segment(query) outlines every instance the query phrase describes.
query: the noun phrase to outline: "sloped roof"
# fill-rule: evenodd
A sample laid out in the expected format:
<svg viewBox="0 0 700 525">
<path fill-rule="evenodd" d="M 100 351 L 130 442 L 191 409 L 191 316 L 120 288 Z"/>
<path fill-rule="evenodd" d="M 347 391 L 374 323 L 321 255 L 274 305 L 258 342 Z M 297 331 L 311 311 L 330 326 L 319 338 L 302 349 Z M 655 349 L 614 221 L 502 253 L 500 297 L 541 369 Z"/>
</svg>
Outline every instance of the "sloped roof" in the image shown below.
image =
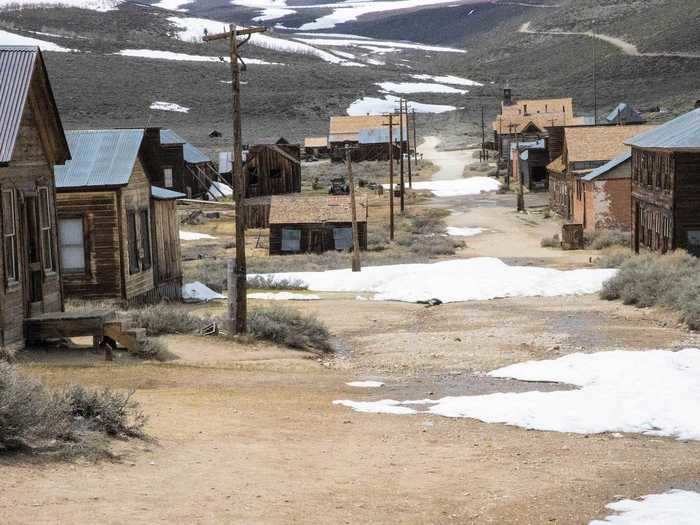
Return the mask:
<svg viewBox="0 0 700 525">
<path fill-rule="evenodd" d="M 510 104 L 502 103 L 502 114 L 523 115 L 527 114 L 532 115 L 559 112 L 565 113 L 573 118 L 573 100 L 570 96 L 565 98 L 535 99 L 525 99 L 515 100 Z"/>
<path fill-rule="evenodd" d="M 610 161 L 603 165 L 595 169 L 586 175 L 582 177 L 582 180 L 587 181 L 591 181 L 599 177 L 604 175 L 609 172 L 631 159 L 631 150 L 629 150 L 624 153 L 616 157 Z"/>
<path fill-rule="evenodd" d="M 358 134 L 358 142 L 361 144 L 384 144 L 388 143 L 389 139 L 389 131 L 388 127 L 377 128 L 373 128 L 361 129 Z"/>
<path fill-rule="evenodd" d="M 389 125 L 389 117 L 384 115 L 368 115 L 364 116 L 332 116 L 330 119 L 330 128 L 329 133 L 331 142 L 342 141 L 346 140 L 351 141 L 358 141 L 360 131 L 375 128 L 383 128 Z M 394 134 L 397 138 L 400 132 L 398 115 L 395 115 L 393 120 L 394 128 Z M 405 116 L 402 121 L 404 132 L 406 136 L 408 131 Z"/>
<path fill-rule="evenodd" d="M 312 196 L 290 195 L 270 196 L 270 224 L 317 224 L 331 222 L 351 222 L 352 216 L 349 196 Z M 357 207 L 357 222 L 366 222 L 367 212 L 367 200 L 358 196 L 356 203 Z"/>
<path fill-rule="evenodd" d="M 546 170 L 561 174 L 565 171 L 566 167 L 563 161 L 563 157 L 559 156 L 549 164 L 546 166 Z"/>
<path fill-rule="evenodd" d="M 579 127 L 567 127 L 565 131 L 565 138 L 567 157 L 567 162 L 604 161 L 611 160 L 626 150 L 625 141 L 638 134 L 654 127 L 649 125 L 630 125 L 628 126 L 601 126 Z"/>
<path fill-rule="evenodd" d="M 614 123 L 639 124 L 646 122 L 645 121 L 644 117 L 627 103 L 622 102 L 616 106 L 616 107 L 606 118 L 607 122 Z"/>
<path fill-rule="evenodd" d="M 104 130 L 91 130 L 69 131 L 66 135 L 70 149 L 72 160 L 66 162 L 64 166 L 55 167 L 56 188 L 67 188 L 113 186 L 123 186 L 128 184 L 133 170 L 144 135 L 144 129 L 106 129 Z"/>
<path fill-rule="evenodd" d="M 304 147 L 308 148 L 321 147 L 328 147 L 328 137 L 307 137 L 304 141 Z"/>
<path fill-rule="evenodd" d="M 151 195 L 153 199 L 160 200 L 172 200 L 184 198 L 187 196 L 183 193 L 173 191 L 168 189 L 155 186 L 151 186 Z"/>
<path fill-rule="evenodd" d="M 41 53 L 38 47 L 32 46 L 0 46 L 0 163 L 6 163 L 11 161 L 27 97 L 34 73 L 38 69 L 44 76 L 46 81 L 41 84 L 45 87 L 46 96 L 49 100 L 49 109 L 53 118 L 59 147 L 63 150 L 60 157 L 54 160 L 61 163 L 69 156 L 68 149 L 62 125 Z"/>
<path fill-rule="evenodd" d="M 555 113 L 540 114 L 523 116 L 503 115 L 499 115 L 492 125 L 493 130 L 503 135 L 508 134 L 521 133 L 531 125 L 543 132 L 547 127 L 558 126 L 582 126 L 588 123 L 585 117 L 574 117 L 561 112 L 553 112 Z"/>
<path fill-rule="evenodd" d="M 160 140 L 162 144 L 183 144 L 183 155 L 185 162 L 192 164 L 209 163 L 211 159 L 194 146 L 170 129 L 162 129 L 160 132 Z"/>
<path fill-rule="evenodd" d="M 674 119 L 666 123 L 651 130 L 629 138 L 625 143 L 631 146 L 641 148 L 664 149 L 679 151 L 700 151 L 700 107 Z"/>
</svg>

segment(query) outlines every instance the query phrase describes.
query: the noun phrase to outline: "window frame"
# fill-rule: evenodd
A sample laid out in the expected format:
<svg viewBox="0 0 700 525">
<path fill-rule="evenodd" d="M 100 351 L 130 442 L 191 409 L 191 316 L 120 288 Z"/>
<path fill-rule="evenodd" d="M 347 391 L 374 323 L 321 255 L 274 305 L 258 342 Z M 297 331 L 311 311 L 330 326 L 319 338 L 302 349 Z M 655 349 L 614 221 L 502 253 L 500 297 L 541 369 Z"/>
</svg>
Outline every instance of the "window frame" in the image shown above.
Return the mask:
<svg viewBox="0 0 700 525">
<path fill-rule="evenodd" d="M 163 170 L 163 184 L 165 188 L 172 188 L 175 186 L 174 183 L 174 175 L 173 168 L 171 167 L 164 167 Z M 169 181 L 170 183 L 168 185 L 168 178 L 169 176 Z"/>
<path fill-rule="evenodd" d="M 129 274 L 133 275 L 141 272 L 141 266 L 139 254 L 140 251 L 138 237 L 138 224 L 136 218 L 137 210 L 127 210 L 126 214 L 127 242 Z"/>
<path fill-rule="evenodd" d="M 140 249 L 140 256 L 141 270 L 146 271 L 152 268 L 151 236 L 150 233 L 150 214 L 148 209 L 145 208 L 139 211 L 140 243 L 139 241 Z"/>
<path fill-rule="evenodd" d="M 45 273 L 54 273 L 56 268 L 55 261 L 55 249 L 53 239 L 53 225 L 51 209 L 49 188 L 45 186 L 37 188 L 39 219 L 40 239 L 42 258 L 42 268 Z"/>
<path fill-rule="evenodd" d="M 87 228 L 86 227 L 86 219 L 85 215 L 72 215 L 59 217 L 58 222 L 59 257 L 61 258 L 61 268 L 64 273 L 71 274 L 88 274 L 88 255 L 87 244 L 85 236 Z M 75 244 L 68 244 L 64 245 L 61 241 L 60 231 L 61 231 L 60 225 L 62 221 L 80 221 L 81 225 L 82 240 L 80 245 L 82 249 L 83 257 L 83 265 L 82 269 L 66 267 L 63 263 L 63 259 L 62 255 L 64 246 L 78 246 Z"/>
<path fill-rule="evenodd" d="M 19 256 L 17 238 L 17 197 L 15 189 L 3 189 L 0 195 L 0 208 L 2 212 L 2 218 L 3 258 L 3 265 L 5 286 L 9 287 L 19 282 Z M 10 222 L 6 223 L 5 197 L 8 194 L 10 198 Z M 10 260 L 8 252 L 8 245 L 11 249 L 12 255 Z M 12 226 L 12 232 L 8 234 L 8 224 Z M 8 272 L 8 266 L 12 266 L 12 273 Z M 9 260 L 12 265 L 7 265 Z"/>
<path fill-rule="evenodd" d="M 294 228 L 282 227 L 280 234 L 280 251 L 285 252 L 292 253 L 301 252 L 301 242 L 302 232 L 301 228 Z M 291 232 L 295 233 L 295 236 L 298 236 L 298 239 L 291 240 L 287 239 L 287 242 L 297 242 L 297 249 L 285 249 L 285 232 Z"/>
</svg>

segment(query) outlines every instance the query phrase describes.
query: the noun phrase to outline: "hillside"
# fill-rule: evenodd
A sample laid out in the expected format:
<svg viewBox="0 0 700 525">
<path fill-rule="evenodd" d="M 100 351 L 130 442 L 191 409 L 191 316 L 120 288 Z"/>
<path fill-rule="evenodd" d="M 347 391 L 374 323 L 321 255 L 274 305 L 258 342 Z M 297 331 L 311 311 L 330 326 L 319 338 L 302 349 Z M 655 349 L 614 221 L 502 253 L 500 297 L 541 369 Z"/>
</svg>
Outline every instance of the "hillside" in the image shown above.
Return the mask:
<svg viewBox="0 0 700 525">
<path fill-rule="evenodd" d="M 678 111 L 689 108 L 695 99 L 700 62 L 700 45 L 695 34 L 700 16 L 700 6 L 680 1 L 615 2 L 596 0 L 567 0 L 528 6 L 521 2 L 458 2 L 398 0 L 390 5 L 404 9 L 387 9 L 387 2 L 371 2 L 311 4 L 307 2 L 268 2 L 203 0 L 190 4 L 167 0 L 151 5 L 128 2 L 88 2 L 77 0 L 49 6 L 18 5 L 0 2 L 0 43 L 40 43 L 47 52 L 46 59 L 64 122 L 67 128 L 158 125 L 175 127 L 200 146 L 216 150 L 230 138 L 228 66 L 217 58 L 226 54 L 226 45 L 194 43 L 205 27 L 216 32 L 224 26 L 215 20 L 263 23 L 275 29 L 263 40 L 251 42 L 244 50 L 249 66 L 244 75 L 244 131 L 248 140 L 279 134 L 298 140 L 306 135 L 326 132 L 328 115 L 348 111 L 391 110 L 393 97 L 404 93 L 423 115 L 424 125 L 457 136 L 475 128 L 482 103 L 489 117 L 495 113 L 502 86 L 508 83 L 520 97 L 573 95 L 578 112 L 593 113 L 593 55 L 597 55 L 599 115 L 623 99 L 639 107 L 660 106 Z M 187 113 L 148 109 L 157 101 L 188 108 Z M 217 128 L 224 138 L 212 142 L 207 133 Z M 458 107 L 466 109 L 436 116 L 431 113 Z M 460 77 L 446 82 L 445 75 Z"/>
</svg>

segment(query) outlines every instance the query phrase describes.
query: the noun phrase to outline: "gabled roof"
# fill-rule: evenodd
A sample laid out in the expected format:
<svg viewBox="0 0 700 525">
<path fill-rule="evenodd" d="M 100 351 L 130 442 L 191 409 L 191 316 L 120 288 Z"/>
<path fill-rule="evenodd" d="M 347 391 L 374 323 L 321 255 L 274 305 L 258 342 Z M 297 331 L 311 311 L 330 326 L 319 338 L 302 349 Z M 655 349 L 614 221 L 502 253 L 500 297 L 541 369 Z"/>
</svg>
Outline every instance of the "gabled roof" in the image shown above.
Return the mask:
<svg viewBox="0 0 700 525">
<path fill-rule="evenodd" d="M 644 117 L 627 103 L 621 102 L 606 118 L 607 122 L 611 123 L 640 124 L 645 122 Z"/>
<path fill-rule="evenodd" d="M 509 104 L 502 103 L 502 112 L 505 116 L 507 114 L 520 115 L 531 115 L 561 112 L 573 117 L 573 100 L 570 96 L 565 98 L 543 99 L 524 99 L 516 100 Z"/>
<path fill-rule="evenodd" d="M 183 193 L 173 191 L 168 189 L 155 186 L 151 186 L 151 195 L 153 199 L 160 200 L 172 200 L 184 198 L 187 196 Z"/>
<path fill-rule="evenodd" d="M 110 187 L 127 185 L 138 157 L 138 153 L 144 136 L 144 129 L 108 129 L 104 130 L 90 130 L 70 131 L 66 134 L 71 153 L 72 159 L 63 166 L 57 166 L 55 172 L 57 188 L 99 187 L 104 186 Z"/>
<path fill-rule="evenodd" d="M 582 180 L 587 181 L 591 181 L 606 174 L 631 159 L 631 149 L 613 159 L 605 164 L 595 169 L 588 174 L 582 177 Z"/>
<path fill-rule="evenodd" d="M 544 131 L 546 127 L 561 126 L 582 126 L 587 124 L 586 117 L 574 117 L 561 112 L 554 112 L 552 113 L 531 115 L 523 116 L 502 114 L 498 116 L 496 120 L 492 123 L 492 129 L 502 135 L 521 133 L 529 127 L 533 126 L 540 131 Z"/>
<path fill-rule="evenodd" d="M 663 149 L 678 151 L 700 151 L 700 107 L 674 119 L 654 129 L 629 138 L 625 143 L 631 146 L 640 148 Z"/>
<path fill-rule="evenodd" d="M 352 217 L 349 196 L 312 196 L 290 195 L 275 195 L 270 198 L 270 224 L 318 224 L 330 222 L 352 222 Z M 366 222 L 367 212 L 367 199 L 357 198 L 357 222 Z"/>
<path fill-rule="evenodd" d="M 0 46 L 0 163 L 6 163 L 11 161 L 18 134 L 25 105 L 35 70 L 44 77 L 42 84 L 49 103 L 50 116 L 53 120 L 57 148 L 63 151 L 57 151 L 58 158 L 53 160 L 61 164 L 70 157 L 62 125 L 41 53 L 38 47 L 30 46 Z"/>
<path fill-rule="evenodd" d="M 245 163 L 252 161 L 255 157 L 258 151 L 259 151 L 263 148 L 269 149 L 273 151 L 277 154 L 296 164 L 300 164 L 300 159 L 291 154 L 282 147 L 278 145 L 274 144 L 257 144 L 251 148 L 249 154 L 245 160 Z"/>
<path fill-rule="evenodd" d="M 654 127 L 649 125 L 630 125 L 628 126 L 601 126 L 579 127 L 567 127 L 565 131 L 565 139 L 567 158 L 567 162 L 606 161 L 611 160 L 626 150 L 625 141 L 638 134 Z"/>
<path fill-rule="evenodd" d="M 176 133 L 169 129 L 162 129 L 160 132 L 160 138 L 161 144 L 183 144 L 183 153 L 184 161 L 190 164 L 198 164 L 211 162 L 211 159 L 194 146 L 181 137 Z"/>
<path fill-rule="evenodd" d="M 358 137 L 361 130 L 376 128 L 382 128 L 389 125 L 389 117 L 384 115 L 367 115 L 365 116 L 332 116 L 330 119 L 330 128 L 329 132 L 331 142 L 348 141 L 358 141 Z M 393 120 L 395 137 L 399 137 L 400 132 L 398 114 Z M 405 136 L 407 136 L 407 131 L 406 120 L 404 116 L 403 121 L 403 125 Z"/>
<path fill-rule="evenodd" d="M 304 141 L 304 148 L 327 147 L 328 145 L 328 137 L 306 137 Z"/>
</svg>

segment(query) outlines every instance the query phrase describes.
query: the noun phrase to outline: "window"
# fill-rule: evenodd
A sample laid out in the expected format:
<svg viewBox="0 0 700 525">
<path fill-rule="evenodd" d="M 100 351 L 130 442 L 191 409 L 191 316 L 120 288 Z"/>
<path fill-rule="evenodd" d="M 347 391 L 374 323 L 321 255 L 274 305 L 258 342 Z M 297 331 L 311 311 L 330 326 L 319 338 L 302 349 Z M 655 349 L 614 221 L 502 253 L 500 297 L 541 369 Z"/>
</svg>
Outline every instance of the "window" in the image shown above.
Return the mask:
<svg viewBox="0 0 700 525">
<path fill-rule="evenodd" d="M 249 185 L 257 185 L 259 180 L 258 175 L 257 168 L 253 167 L 252 166 L 249 170 L 248 177 L 248 181 Z"/>
<path fill-rule="evenodd" d="M 281 250 L 285 252 L 297 252 L 301 249 L 300 245 L 301 237 L 301 230 L 295 229 L 290 229 L 282 228 L 282 235 Z"/>
<path fill-rule="evenodd" d="M 163 172 L 164 182 L 164 186 L 167 188 L 172 188 L 174 184 L 173 183 L 173 172 L 172 168 L 164 168 Z"/>
<path fill-rule="evenodd" d="M 142 266 L 143 271 L 151 268 L 152 261 L 151 260 L 151 253 L 150 230 L 149 214 L 148 210 L 143 210 L 140 212 L 141 240 L 141 247 L 143 251 Z"/>
<path fill-rule="evenodd" d="M 335 250 L 347 250 L 352 249 L 352 228 L 345 227 L 343 228 L 333 228 Z"/>
<path fill-rule="evenodd" d="M 16 221 L 17 214 L 16 207 L 16 196 L 14 190 L 2 190 L 2 217 L 5 272 L 6 283 L 14 282 L 18 280 L 18 271 Z"/>
<path fill-rule="evenodd" d="M 43 257 L 43 267 L 45 271 L 52 271 L 55 269 L 54 262 L 53 237 L 52 232 L 52 220 L 49 195 L 49 191 L 47 187 L 42 187 L 38 189 L 39 197 L 39 221 L 42 251 Z"/>
<path fill-rule="evenodd" d="M 66 218 L 64 219 L 59 219 L 59 241 L 61 265 L 63 272 L 84 273 L 86 268 L 85 259 L 84 228 L 83 218 Z"/>
<path fill-rule="evenodd" d="M 270 170 L 270 178 L 276 179 L 277 178 L 281 178 L 282 174 L 282 172 L 280 169 L 276 169 L 274 168 Z"/>
<path fill-rule="evenodd" d="M 127 214 L 128 249 L 129 259 L 129 269 L 131 274 L 140 272 L 139 251 L 137 233 L 136 213 L 133 211 L 128 211 Z"/>
</svg>

